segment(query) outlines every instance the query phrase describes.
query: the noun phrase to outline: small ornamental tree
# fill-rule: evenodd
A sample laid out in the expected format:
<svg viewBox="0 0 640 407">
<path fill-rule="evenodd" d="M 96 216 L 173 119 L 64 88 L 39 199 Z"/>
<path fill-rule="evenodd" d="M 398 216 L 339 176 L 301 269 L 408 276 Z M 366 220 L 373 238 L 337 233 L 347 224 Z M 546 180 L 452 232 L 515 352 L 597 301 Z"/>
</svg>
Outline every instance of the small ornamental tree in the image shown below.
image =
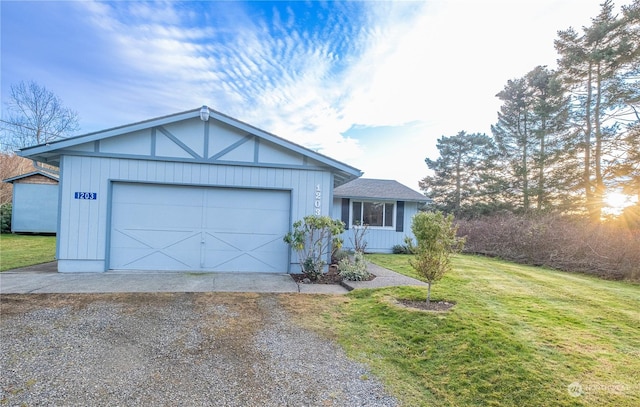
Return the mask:
<svg viewBox="0 0 640 407">
<path fill-rule="evenodd" d="M 453 224 L 454 219 L 453 215 L 446 216 L 441 212 L 421 212 L 414 216 L 411 227 L 417 241 L 415 257 L 409 261 L 410 265 L 424 278 L 428 285 L 426 303 L 430 304 L 430 298 L 431 284 L 441 279 L 444 274 L 451 269 L 451 262 L 450 258 L 451 254 L 461 251 L 464 245 L 464 238 L 459 238 L 456 236 L 457 226 Z"/>
<path fill-rule="evenodd" d="M 311 280 L 317 280 L 319 276 L 323 274 L 324 267 L 327 259 L 332 250 L 342 247 L 342 239 L 338 236 L 343 233 L 345 229 L 344 222 L 325 216 L 309 215 L 300 220 L 296 221 L 293 225 L 293 231 L 284 236 L 284 241 L 287 243 L 296 251 L 301 267 L 303 273 Z"/>
</svg>

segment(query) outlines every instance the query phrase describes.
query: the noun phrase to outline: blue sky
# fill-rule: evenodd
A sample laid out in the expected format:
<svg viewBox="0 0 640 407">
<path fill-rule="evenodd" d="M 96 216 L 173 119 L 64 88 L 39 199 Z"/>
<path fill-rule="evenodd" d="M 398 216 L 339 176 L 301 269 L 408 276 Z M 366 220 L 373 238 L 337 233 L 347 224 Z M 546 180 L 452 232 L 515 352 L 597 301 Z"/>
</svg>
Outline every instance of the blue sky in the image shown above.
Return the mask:
<svg viewBox="0 0 640 407">
<path fill-rule="evenodd" d="M 221 112 L 360 168 L 366 177 L 395 179 L 417 190 L 419 180 L 429 173 L 424 158 L 437 158 L 436 140 L 443 135 L 450 136 L 462 131 L 488 133 L 500 104 L 495 96 L 511 78 L 521 77 L 537 65 L 554 66 L 557 57 L 553 45 L 557 30 L 586 25 L 599 11 L 599 0 L 438 0 L 386 2 L 382 1 L 324 2 L 308 1 L 199 1 L 176 2 L 0 1 L 1 35 L 1 96 L 4 104 L 12 84 L 33 79 L 59 95 L 67 106 L 79 112 L 82 134 L 207 105 Z"/>
</svg>

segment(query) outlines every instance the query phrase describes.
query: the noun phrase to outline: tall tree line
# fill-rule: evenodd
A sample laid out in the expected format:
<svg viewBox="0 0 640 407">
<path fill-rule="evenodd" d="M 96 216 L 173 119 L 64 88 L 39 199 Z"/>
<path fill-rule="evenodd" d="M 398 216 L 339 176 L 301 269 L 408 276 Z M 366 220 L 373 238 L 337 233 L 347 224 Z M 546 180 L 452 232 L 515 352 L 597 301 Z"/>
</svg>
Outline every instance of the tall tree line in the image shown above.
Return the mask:
<svg viewBox="0 0 640 407">
<path fill-rule="evenodd" d="M 545 66 L 537 66 L 523 77 L 510 80 L 497 95 L 502 103 L 497 121 L 491 128 L 492 135 L 459 133 L 455 136 L 439 138 L 438 143 L 440 157 L 436 160 L 427 159 L 426 163 L 434 174 L 421 180 L 420 187 L 432 198 L 439 209 L 458 214 L 479 214 L 498 209 L 508 209 L 521 212 L 542 211 L 584 212 L 593 220 L 600 220 L 606 189 L 622 187 L 626 193 L 640 195 L 640 0 L 635 0 L 616 14 L 611 0 L 601 3 L 600 13 L 580 32 L 570 28 L 559 32 L 554 44 L 559 56 L 557 69 L 552 70 Z"/>
</svg>

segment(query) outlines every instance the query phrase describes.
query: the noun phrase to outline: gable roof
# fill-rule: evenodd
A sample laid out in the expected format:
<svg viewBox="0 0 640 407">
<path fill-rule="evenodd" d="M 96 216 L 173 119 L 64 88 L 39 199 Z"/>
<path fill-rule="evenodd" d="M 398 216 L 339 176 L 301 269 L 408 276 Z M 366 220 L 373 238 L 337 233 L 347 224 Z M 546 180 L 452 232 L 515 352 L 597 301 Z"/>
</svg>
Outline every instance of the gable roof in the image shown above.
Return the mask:
<svg viewBox="0 0 640 407">
<path fill-rule="evenodd" d="M 340 197 L 358 199 L 368 199 L 391 200 L 419 202 L 428 202 L 429 198 L 410 188 L 394 180 L 371 179 L 359 178 L 337 187 L 334 190 L 334 197 Z"/>
<path fill-rule="evenodd" d="M 206 108 L 209 112 L 209 120 L 215 120 L 259 138 L 275 144 L 280 147 L 315 161 L 330 169 L 335 174 L 335 185 L 340 185 L 361 176 L 362 172 L 354 167 L 297 144 L 231 117 L 207 107 L 203 107 L 187 111 L 130 124 L 90 133 L 35 146 L 20 149 L 18 155 L 49 164 L 59 166 L 60 157 L 73 148 L 86 143 L 96 142 L 130 133 L 149 129 L 200 117 L 201 109 Z M 92 155 L 88 151 L 86 155 Z"/>
<path fill-rule="evenodd" d="M 13 183 L 15 181 L 26 178 L 38 175 L 40 175 L 56 181 L 59 181 L 59 177 L 58 175 L 39 170 L 38 170 L 36 171 L 35 171 L 19 175 L 9 178 L 3 180 L 3 182 L 9 183 Z"/>
</svg>

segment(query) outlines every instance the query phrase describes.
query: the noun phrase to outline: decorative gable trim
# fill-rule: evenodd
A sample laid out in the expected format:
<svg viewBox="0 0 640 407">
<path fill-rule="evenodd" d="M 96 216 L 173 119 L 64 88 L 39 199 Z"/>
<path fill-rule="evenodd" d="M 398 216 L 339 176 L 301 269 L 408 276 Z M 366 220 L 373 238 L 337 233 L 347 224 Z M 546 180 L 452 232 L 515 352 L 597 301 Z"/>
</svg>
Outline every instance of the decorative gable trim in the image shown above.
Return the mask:
<svg viewBox="0 0 640 407">
<path fill-rule="evenodd" d="M 196 133 L 190 130 L 188 139 L 184 140 L 175 135 L 175 124 L 192 120 L 191 125 L 183 124 L 194 129 L 194 120 L 199 120 L 201 108 L 189 111 L 75 137 L 56 141 L 51 143 L 21 149 L 18 155 L 54 165 L 59 165 L 61 155 L 71 155 L 168 161 L 185 161 L 214 164 L 249 165 L 288 168 L 323 169 L 331 171 L 334 175 L 334 187 L 341 185 L 362 175 L 360 170 L 235 119 L 210 109 L 210 117 Z M 223 149 L 207 158 L 211 146 L 212 120 L 233 128 L 235 133 L 245 134 L 242 139 L 238 140 L 227 146 L 221 145 Z M 301 157 L 298 165 L 295 160 L 285 159 L 280 162 L 261 162 L 260 155 L 263 148 L 269 148 L 270 144 L 292 156 L 297 155 Z M 109 143 L 109 150 L 104 152 L 102 140 L 131 135 L 126 141 L 136 140 L 133 151 L 125 149 L 118 151 L 112 148 L 117 142 Z M 252 151 L 240 151 L 232 158 L 224 160 L 224 156 L 251 141 L 255 142 Z M 174 155 L 158 154 L 158 147 L 166 148 L 170 142 L 176 147 Z M 195 147 L 194 138 L 199 134 L 202 139 L 201 144 Z"/>
</svg>

